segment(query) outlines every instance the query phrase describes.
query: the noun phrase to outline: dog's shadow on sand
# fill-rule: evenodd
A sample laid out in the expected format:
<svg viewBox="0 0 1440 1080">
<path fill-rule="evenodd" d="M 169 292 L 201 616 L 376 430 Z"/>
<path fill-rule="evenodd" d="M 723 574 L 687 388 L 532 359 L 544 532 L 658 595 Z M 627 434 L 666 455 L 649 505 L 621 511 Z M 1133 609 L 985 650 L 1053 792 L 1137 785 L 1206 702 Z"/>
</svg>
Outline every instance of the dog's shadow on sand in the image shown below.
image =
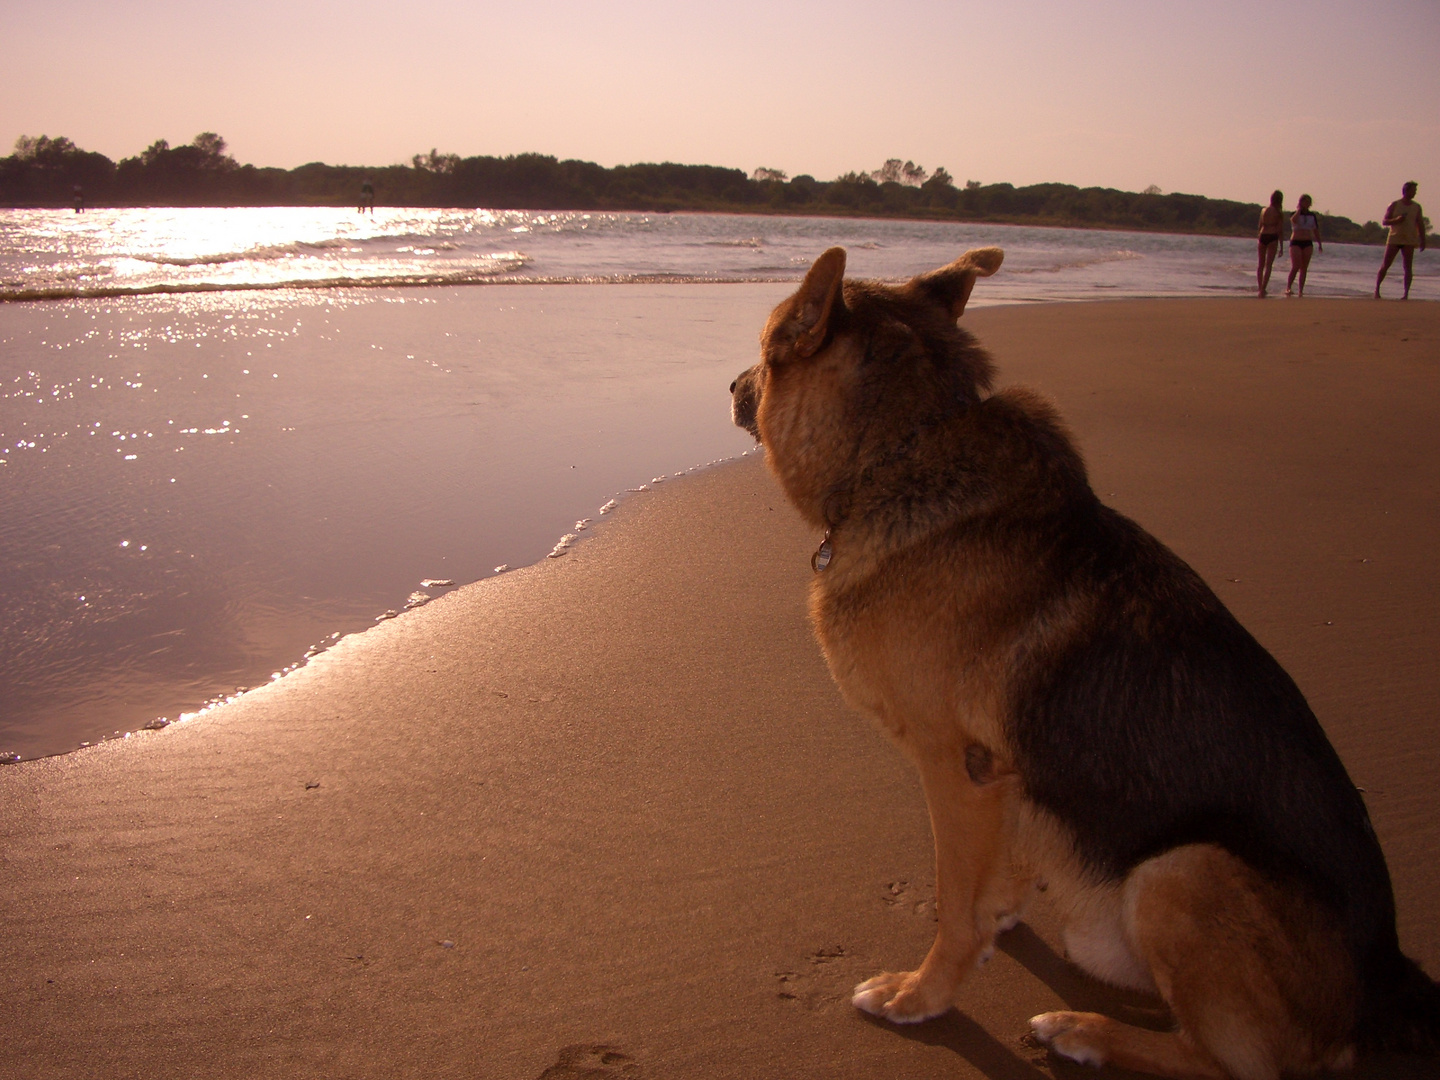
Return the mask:
<svg viewBox="0 0 1440 1080">
<path fill-rule="evenodd" d="M 1172 1017 L 1164 1003 L 1155 995 L 1123 990 L 1108 986 L 1090 977 L 1061 956 L 1027 924 L 1022 923 L 997 939 L 997 947 L 1022 966 L 1057 995 L 1068 1009 L 1100 1013 L 1134 1026 L 1162 1031 L 1170 1029 Z"/>
<path fill-rule="evenodd" d="M 1065 1060 L 1020 1037 L 1029 1014 L 1016 1017 L 1017 1037 L 1008 1043 L 1001 1041 L 964 1013 L 954 1010 L 922 1024 L 897 1026 L 862 1013 L 865 1020 L 907 1039 L 951 1049 L 990 1080 L 1050 1080 L 1054 1078 L 1105 1077 L 1114 1080 L 1142 1080 L 1142 1074 L 1115 1068 L 1097 1070 Z M 1137 1026 L 1163 1030 L 1170 1024 L 1170 1015 L 1162 1002 L 1150 996 L 1113 989 L 1091 979 L 1060 956 L 1027 925 L 1021 924 L 998 939 L 997 947 L 1049 987 L 1070 1009 L 1101 1012 Z"/>
<path fill-rule="evenodd" d="M 863 1019 L 904 1038 L 952 1050 L 990 1080 L 1078 1080 L 1083 1077 L 1110 1080 L 1155 1080 L 1149 1075 L 1109 1066 L 1098 1070 L 1063 1059 L 1018 1036 L 1007 1045 L 965 1014 L 955 1010 L 918 1025 L 895 1025 L 861 1012 Z M 999 938 L 996 946 L 1051 989 L 1071 1010 L 1099 1012 L 1129 1024 L 1154 1030 L 1168 1030 L 1173 1022 L 1167 1007 L 1156 997 L 1109 987 L 1089 977 L 1063 958 L 1027 925 L 1021 924 Z M 1393 1055 L 1382 1055 L 1362 1060 L 1352 1072 L 1322 1075 L 1353 1080 L 1434 1080 L 1436 1064 L 1431 1060 Z M 1016 1017 L 1017 1028 L 1024 1028 L 1027 1017 Z"/>
<path fill-rule="evenodd" d="M 862 1021 L 886 1030 L 898 1036 L 928 1045 L 946 1047 L 962 1057 L 990 1080 L 1050 1080 L 1054 1074 L 1042 1070 L 1024 1060 L 1012 1046 L 1007 1046 L 963 1013 L 953 1010 L 942 1016 L 914 1025 L 894 1025 L 882 1019 L 862 1012 L 858 1014 Z"/>
</svg>

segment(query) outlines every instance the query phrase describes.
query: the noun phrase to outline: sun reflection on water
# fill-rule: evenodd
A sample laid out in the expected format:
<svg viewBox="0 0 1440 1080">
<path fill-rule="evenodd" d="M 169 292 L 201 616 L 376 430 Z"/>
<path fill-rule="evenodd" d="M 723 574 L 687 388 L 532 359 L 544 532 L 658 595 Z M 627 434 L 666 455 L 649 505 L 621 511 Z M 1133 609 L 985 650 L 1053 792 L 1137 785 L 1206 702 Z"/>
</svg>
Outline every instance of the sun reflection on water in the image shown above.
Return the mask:
<svg viewBox="0 0 1440 1080">
<path fill-rule="evenodd" d="M 277 207 L 273 208 L 185 208 L 97 209 L 81 215 L 15 210 L 0 215 L 0 299 L 238 289 L 422 283 L 464 283 L 516 272 L 529 260 L 523 252 L 491 249 L 483 237 L 503 229 L 494 212 L 395 208 L 364 215 L 336 208 Z"/>
</svg>

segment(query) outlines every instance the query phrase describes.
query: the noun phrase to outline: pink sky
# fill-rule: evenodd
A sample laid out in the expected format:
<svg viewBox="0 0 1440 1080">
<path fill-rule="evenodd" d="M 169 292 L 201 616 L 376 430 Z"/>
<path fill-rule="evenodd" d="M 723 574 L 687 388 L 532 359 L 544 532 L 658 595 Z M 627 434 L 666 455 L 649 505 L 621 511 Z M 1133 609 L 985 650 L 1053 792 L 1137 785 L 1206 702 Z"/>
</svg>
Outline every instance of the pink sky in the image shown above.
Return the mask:
<svg viewBox="0 0 1440 1080">
<path fill-rule="evenodd" d="M 1004 3 L 934 0 L 671 3 L 507 2 L 261 0 L 223 5 L 200 0 L 8 0 L 0 8 L 0 153 L 20 134 L 64 136 L 118 160 L 162 137 L 178 144 L 205 130 L 220 132 L 241 162 L 289 167 L 313 160 L 371 166 L 399 162 L 432 147 L 464 156 L 535 151 L 607 164 L 665 160 L 752 169 L 762 165 L 826 179 L 897 156 L 987 183 L 1056 181 L 1139 190 L 1146 186 L 1261 202 L 1278 186 L 1291 204 L 1305 190 L 1320 210 L 1375 219 L 1406 179 L 1418 180 L 1422 204 L 1440 187 L 1440 5 L 1433 0 L 1145 2 L 1134 0 Z"/>
</svg>

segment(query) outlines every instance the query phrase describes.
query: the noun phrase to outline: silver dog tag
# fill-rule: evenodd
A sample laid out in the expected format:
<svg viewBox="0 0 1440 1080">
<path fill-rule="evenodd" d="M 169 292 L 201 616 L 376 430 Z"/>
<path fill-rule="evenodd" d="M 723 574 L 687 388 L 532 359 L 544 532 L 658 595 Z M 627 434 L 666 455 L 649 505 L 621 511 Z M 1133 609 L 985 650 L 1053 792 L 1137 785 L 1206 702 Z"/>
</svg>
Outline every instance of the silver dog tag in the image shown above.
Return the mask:
<svg viewBox="0 0 1440 1080">
<path fill-rule="evenodd" d="M 832 546 L 828 536 L 822 542 L 817 550 L 812 556 L 812 570 L 817 573 L 825 570 L 831 561 L 832 553 Z"/>
</svg>

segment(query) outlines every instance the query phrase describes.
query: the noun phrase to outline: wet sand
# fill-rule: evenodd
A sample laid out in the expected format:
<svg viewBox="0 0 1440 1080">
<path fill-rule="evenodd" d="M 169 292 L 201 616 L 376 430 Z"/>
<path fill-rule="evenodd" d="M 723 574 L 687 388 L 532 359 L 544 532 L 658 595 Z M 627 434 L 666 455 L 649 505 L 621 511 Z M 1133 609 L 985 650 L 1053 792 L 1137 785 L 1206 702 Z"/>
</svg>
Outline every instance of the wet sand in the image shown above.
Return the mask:
<svg viewBox="0 0 1440 1080">
<path fill-rule="evenodd" d="M 471 585 L 341 643 L 307 667 L 183 725 L 0 771 L 0 1017 L 0 1077 L 223 1077 L 985 1077 L 996 1080 L 1098 1075 L 1053 1062 L 1020 1041 L 1028 1015 L 1067 1004 L 1143 1019 L 1150 1003 L 1100 989 L 1060 960 L 1057 929 L 1042 903 L 963 990 L 958 1012 L 906 1030 L 867 1020 L 848 1006 L 849 986 L 879 969 L 918 963 L 932 934 L 930 837 L 918 784 L 896 750 L 838 701 L 805 622 L 804 595 L 815 536 L 799 523 L 754 457 L 682 479 L 622 504 L 613 521 L 565 557 Z M 983 309 L 965 320 L 997 356 L 1004 383 L 1028 382 L 1056 398 L 1086 452 L 1096 489 L 1186 557 L 1298 680 L 1367 799 L 1394 875 L 1403 946 L 1433 973 L 1440 970 L 1436 715 L 1440 646 L 1440 500 L 1440 304 L 1209 300 Z M 1360 1076 L 1433 1076 L 1433 1063 L 1371 1062 Z"/>
<path fill-rule="evenodd" d="M 544 557 L 560 537 L 614 496 L 680 469 L 741 453 L 751 442 L 725 415 L 726 387 L 784 286 L 514 286 L 502 288 L 421 288 L 259 293 L 0 306 L 0 615 L 0 759 L 45 757 L 177 716 L 296 665 L 308 651 L 436 593 L 424 580 L 467 583 Z"/>
</svg>

